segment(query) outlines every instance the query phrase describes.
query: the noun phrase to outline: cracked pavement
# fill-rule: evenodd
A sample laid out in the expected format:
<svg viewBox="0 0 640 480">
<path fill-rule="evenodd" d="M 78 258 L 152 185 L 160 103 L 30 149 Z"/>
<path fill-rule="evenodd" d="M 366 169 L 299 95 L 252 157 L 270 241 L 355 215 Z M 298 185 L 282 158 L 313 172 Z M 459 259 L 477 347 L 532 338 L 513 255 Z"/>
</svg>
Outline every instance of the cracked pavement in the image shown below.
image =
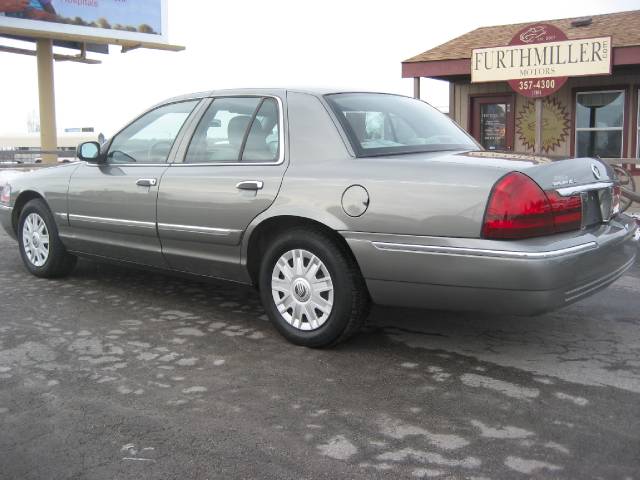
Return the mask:
<svg viewBox="0 0 640 480">
<path fill-rule="evenodd" d="M 375 307 L 366 329 L 354 340 L 333 350 L 313 350 L 290 345 L 269 326 L 254 289 L 221 282 L 208 283 L 83 261 L 69 279 L 50 281 L 33 278 L 22 267 L 16 244 L 1 232 L 0 241 L 0 479 L 274 478 L 279 479 L 467 478 L 472 479 L 563 478 L 640 479 L 640 269 L 638 265 L 608 289 L 561 311 L 529 318 Z"/>
</svg>

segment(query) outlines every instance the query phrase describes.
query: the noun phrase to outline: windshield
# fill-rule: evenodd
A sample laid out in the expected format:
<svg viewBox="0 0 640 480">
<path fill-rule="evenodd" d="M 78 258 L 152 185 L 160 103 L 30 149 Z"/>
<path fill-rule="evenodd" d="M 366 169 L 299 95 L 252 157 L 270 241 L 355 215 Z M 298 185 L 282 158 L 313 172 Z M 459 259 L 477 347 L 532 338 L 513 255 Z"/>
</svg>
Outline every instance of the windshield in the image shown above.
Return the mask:
<svg viewBox="0 0 640 480">
<path fill-rule="evenodd" d="M 341 93 L 324 96 L 339 119 L 358 156 L 364 156 L 452 150 L 479 150 L 479 146 L 460 128 L 446 116 L 424 102 L 399 95 L 367 93 Z"/>
</svg>

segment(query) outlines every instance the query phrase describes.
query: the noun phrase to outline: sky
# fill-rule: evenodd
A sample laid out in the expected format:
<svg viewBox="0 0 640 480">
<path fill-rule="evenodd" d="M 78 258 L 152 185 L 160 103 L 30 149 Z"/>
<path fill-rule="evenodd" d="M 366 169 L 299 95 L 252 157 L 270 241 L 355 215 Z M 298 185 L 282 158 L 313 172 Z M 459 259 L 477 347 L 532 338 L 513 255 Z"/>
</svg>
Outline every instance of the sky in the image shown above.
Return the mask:
<svg viewBox="0 0 640 480">
<path fill-rule="evenodd" d="M 268 1 L 246 0 L 223 1 L 205 0 L 168 0 L 168 34 L 170 43 L 187 46 L 181 53 L 138 49 L 122 55 L 119 47 L 111 47 L 111 55 L 89 54 L 103 62 L 97 66 L 58 61 L 55 66 L 55 86 L 58 130 L 76 127 L 94 127 L 108 137 L 144 110 L 168 97 L 191 92 L 223 88 L 293 86 L 339 87 L 390 92 L 412 95 L 413 80 L 401 78 L 401 61 L 481 26 L 526 22 L 640 9 L 640 0 L 535 0 L 535 8 L 523 8 L 523 3 L 510 0 L 463 1 L 399 0 L 326 0 L 322 2 L 273 0 Z M 15 133 L 26 133 L 28 117 L 38 106 L 36 58 L 0 52 L 0 136 Z M 438 108 L 448 108 L 448 82 L 422 79 L 422 98 Z M 0 44 L 15 45 L 19 43 L 3 40 Z"/>
</svg>

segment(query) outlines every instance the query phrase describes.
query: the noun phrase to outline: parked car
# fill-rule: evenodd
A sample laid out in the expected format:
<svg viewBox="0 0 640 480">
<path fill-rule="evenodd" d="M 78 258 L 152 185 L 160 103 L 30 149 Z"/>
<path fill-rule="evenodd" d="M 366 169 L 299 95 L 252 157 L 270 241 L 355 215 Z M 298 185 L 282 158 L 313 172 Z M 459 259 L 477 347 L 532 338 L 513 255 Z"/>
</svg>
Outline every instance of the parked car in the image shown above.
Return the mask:
<svg viewBox="0 0 640 480">
<path fill-rule="evenodd" d="M 636 223 L 619 212 L 619 190 L 612 170 L 598 159 L 580 158 L 552 162 L 544 158 L 486 151 L 447 117 L 419 100 L 391 94 L 308 90 L 251 89 L 202 93 L 170 99 L 150 109 L 101 146 L 91 141 L 78 146 L 80 162 L 43 169 L 14 178 L 2 193 L 1 222 L 16 239 L 26 268 L 37 277 L 59 277 L 70 273 L 78 256 L 111 260 L 257 285 L 264 307 L 276 328 L 293 343 L 316 347 L 331 345 L 351 337 L 365 321 L 371 302 L 389 305 L 536 315 L 574 302 L 608 286 L 632 265 L 637 254 Z"/>
</svg>

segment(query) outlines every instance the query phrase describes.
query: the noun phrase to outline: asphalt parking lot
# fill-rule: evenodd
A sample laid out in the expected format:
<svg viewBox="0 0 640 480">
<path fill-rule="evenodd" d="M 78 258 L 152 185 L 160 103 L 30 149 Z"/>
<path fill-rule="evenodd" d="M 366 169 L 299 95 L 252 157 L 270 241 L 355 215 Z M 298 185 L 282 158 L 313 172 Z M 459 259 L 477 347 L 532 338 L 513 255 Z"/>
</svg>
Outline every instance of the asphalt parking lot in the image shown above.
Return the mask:
<svg viewBox="0 0 640 480">
<path fill-rule="evenodd" d="M 375 308 L 367 329 L 353 341 L 332 350 L 312 350 L 289 345 L 269 326 L 254 289 L 223 283 L 205 283 L 81 261 L 73 276 L 63 281 L 39 280 L 25 273 L 15 243 L 0 232 L 0 479 L 317 479 L 428 478 L 511 479 L 526 478 L 625 479 L 640 478 L 640 269 L 637 265 L 609 289 L 561 311 L 540 317 L 526 318 Z"/>
</svg>

